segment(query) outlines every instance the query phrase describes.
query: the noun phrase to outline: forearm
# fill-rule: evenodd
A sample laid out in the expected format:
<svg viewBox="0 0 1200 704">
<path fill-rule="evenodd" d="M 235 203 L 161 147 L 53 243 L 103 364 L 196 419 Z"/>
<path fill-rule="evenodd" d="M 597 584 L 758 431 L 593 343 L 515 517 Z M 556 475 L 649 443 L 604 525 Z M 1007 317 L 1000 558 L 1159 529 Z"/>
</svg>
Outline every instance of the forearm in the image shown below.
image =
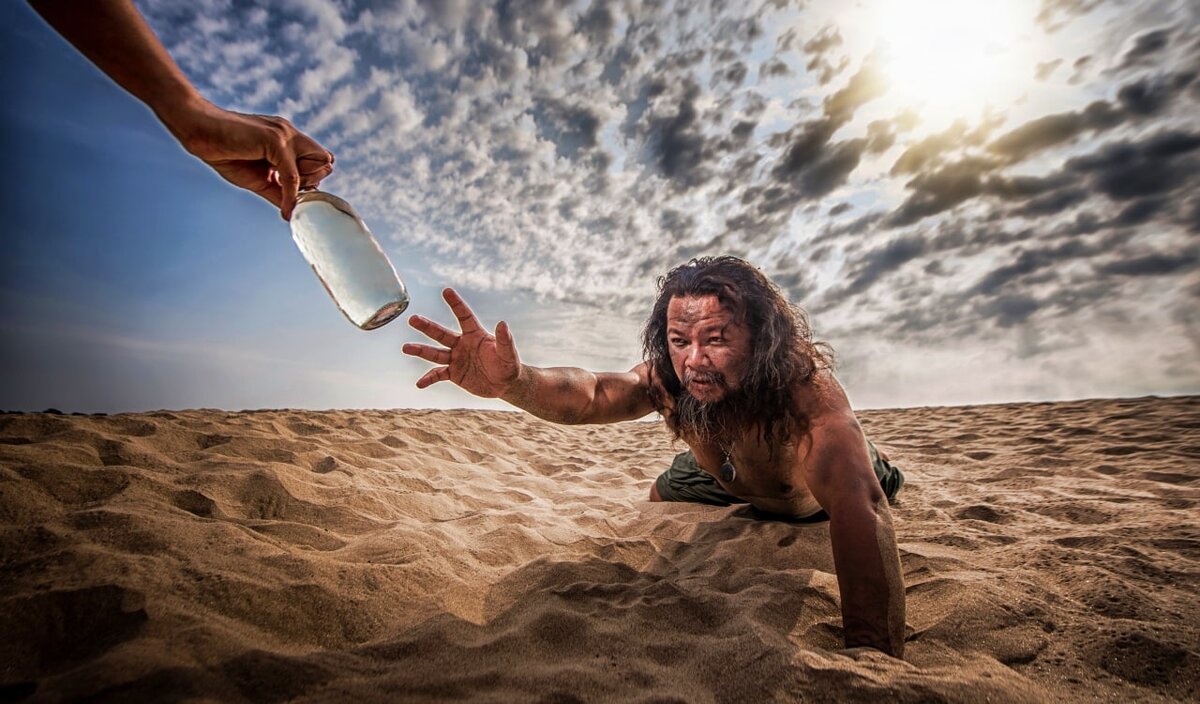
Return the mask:
<svg viewBox="0 0 1200 704">
<path fill-rule="evenodd" d="M 905 618 L 905 592 L 894 532 L 886 500 L 881 498 L 875 506 L 849 507 L 831 514 L 830 532 L 842 601 L 844 637 L 847 647 L 872 647 L 896 657 L 903 657 Z"/>
<path fill-rule="evenodd" d="M 32 7 L 58 32 L 99 68 L 121 86 L 150 107 L 166 125 L 170 128 L 177 115 L 203 100 L 173 60 L 130 0 L 29 0 Z"/>
<path fill-rule="evenodd" d="M 543 368 L 522 365 L 518 377 L 501 397 L 505 401 L 538 417 L 555 423 L 575 424 L 588 422 L 588 411 L 594 402 L 598 383 L 596 375 L 583 369 L 563 367 Z"/>
</svg>

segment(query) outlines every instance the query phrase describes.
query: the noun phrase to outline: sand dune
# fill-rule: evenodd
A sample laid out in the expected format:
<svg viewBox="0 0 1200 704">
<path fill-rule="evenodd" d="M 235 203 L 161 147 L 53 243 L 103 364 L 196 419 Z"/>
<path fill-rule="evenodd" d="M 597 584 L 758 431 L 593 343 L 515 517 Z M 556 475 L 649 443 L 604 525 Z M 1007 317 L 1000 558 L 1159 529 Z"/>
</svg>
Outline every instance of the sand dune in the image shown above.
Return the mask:
<svg viewBox="0 0 1200 704">
<path fill-rule="evenodd" d="M 659 423 L 560 428 L 522 414 L 457 411 L 190 411 L 106 416 L 0 415 L 0 699 L 58 700 L 381 701 L 401 700 L 723 702 L 758 701 L 1022 701 L 1195 700 L 1200 694 L 1200 397 L 875 411 L 860 414 L 869 433 L 910 477 L 894 511 L 907 587 L 909 641 L 904 662 L 869 651 L 840 651 L 841 625 L 827 524 L 799 525 L 757 519 L 748 509 L 645 502 L 650 483 L 677 451 Z"/>
</svg>

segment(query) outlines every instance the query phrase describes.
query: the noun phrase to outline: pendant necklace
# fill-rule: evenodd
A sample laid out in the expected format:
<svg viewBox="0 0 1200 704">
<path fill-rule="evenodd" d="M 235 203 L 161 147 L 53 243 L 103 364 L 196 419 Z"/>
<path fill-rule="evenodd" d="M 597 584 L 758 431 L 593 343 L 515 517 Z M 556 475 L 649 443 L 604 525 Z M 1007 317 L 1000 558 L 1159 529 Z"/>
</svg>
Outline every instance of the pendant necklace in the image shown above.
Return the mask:
<svg viewBox="0 0 1200 704">
<path fill-rule="evenodd" d="M 737 471 L 731 460 L 731 453 L 733 446 L 726 448 L 723 444 L 718 443 L 724 455 L 724 460 L 719 470 L 720 477 L 723 482 L 727 484 L 731 483 L 736 479 Z"/>
</svg>

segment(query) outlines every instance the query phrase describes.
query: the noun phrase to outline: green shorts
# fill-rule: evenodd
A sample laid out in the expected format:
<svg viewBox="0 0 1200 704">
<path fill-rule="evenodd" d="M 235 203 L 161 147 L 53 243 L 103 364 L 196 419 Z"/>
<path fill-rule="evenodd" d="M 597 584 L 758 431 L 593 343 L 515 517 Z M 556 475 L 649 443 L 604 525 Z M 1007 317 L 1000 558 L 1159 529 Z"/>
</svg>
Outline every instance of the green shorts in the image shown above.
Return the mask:
<svg viewBox="0 0 1200 704">
<path fill-rule="evenodd" d="M 662 501 L 677 501 L 701 503 L 718 506 L 726 506 L 748 502 L 725 491 L 712 476 L 699 467 L 691 450 L 676 455 L 670 467 L 656 479 L 655 485 Z M 875 473 L 889 501 L 893 502 L 905 481 L 900 469 L 881 457 L 871 440 L 866 440 Z"/>
</svg>

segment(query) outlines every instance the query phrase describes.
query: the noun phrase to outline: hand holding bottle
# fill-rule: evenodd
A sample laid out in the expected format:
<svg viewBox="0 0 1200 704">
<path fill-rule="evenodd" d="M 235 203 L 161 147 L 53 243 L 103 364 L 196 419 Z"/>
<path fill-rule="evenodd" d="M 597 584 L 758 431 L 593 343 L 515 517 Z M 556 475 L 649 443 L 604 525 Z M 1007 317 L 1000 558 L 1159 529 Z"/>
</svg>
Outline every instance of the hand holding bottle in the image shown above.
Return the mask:
<svg viewBox="0 0 1200 704">
<path fill-rule="evenodd" d="M 290 219 L 300 187 L 314 187 L 332 171 L 333 155 L 281 117 L 240 114 L 218 108 L 203 98 L 183 74 L 130 0 L 30 0 L 30 4 L 49 24 L 114 81 L 151 108 L 188 151 L 204 161 L 228 181 L 261 196 L 279 208 L 284 219 Z"/>
</svg>

